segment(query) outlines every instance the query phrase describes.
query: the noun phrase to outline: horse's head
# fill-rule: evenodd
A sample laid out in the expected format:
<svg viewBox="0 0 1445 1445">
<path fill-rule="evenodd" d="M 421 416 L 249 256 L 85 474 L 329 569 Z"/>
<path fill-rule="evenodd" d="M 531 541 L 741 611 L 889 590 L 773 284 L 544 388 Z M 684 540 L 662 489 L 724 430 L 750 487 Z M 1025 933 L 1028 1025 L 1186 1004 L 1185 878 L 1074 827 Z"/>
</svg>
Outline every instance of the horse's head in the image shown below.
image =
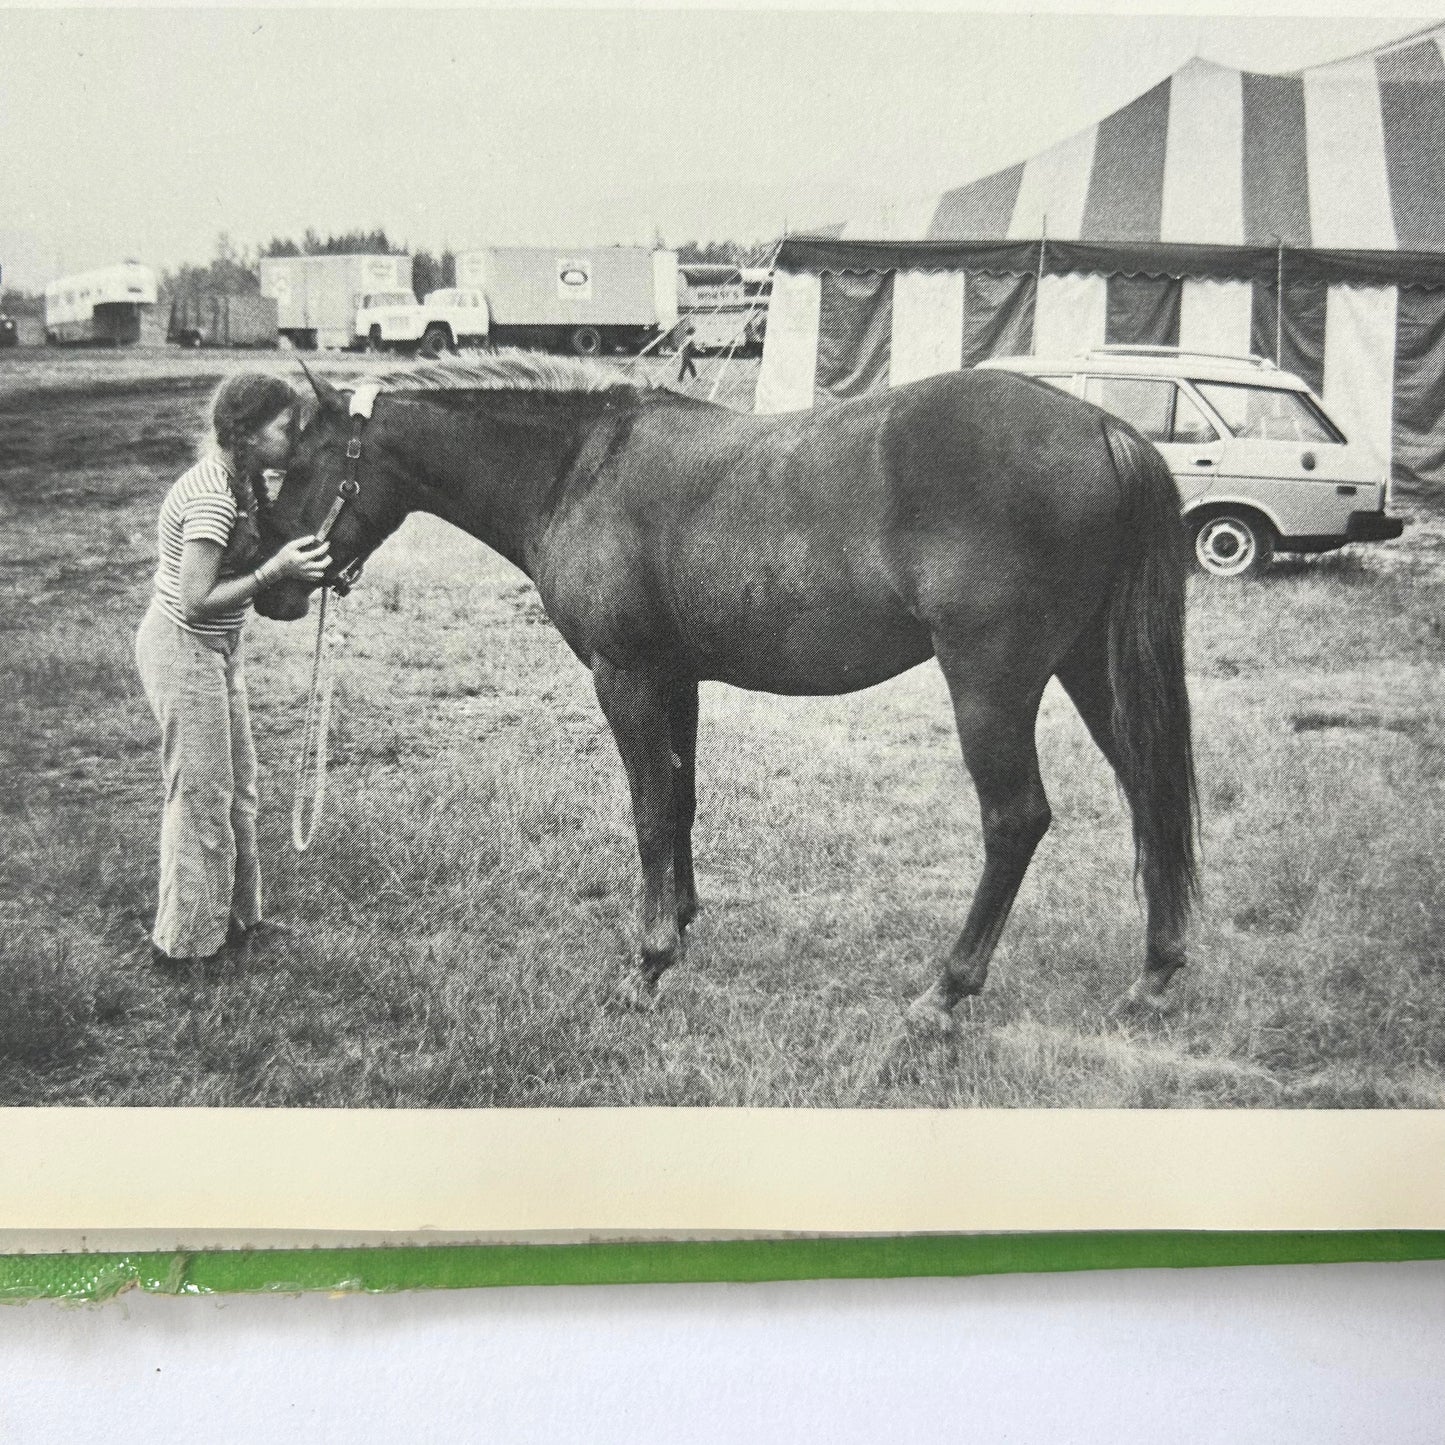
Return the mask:
<svg viewBox="0 0 1445 1445">
<path fill-rule="evenodd" d="M 283 579 L 255 597 L 256 612 L 274 620 L 293 621 L 306 615 L 314 585 L 335 585 L 343 573 L 361 563 L 402 521 L 408 509 L 402 501 L 405 473 L 394 453 L 387 448 L 385 419 L 354 416 L 351 397 L 302 366 L 317 396 L 290 456 L 281 488 L 262 517 L 262 562 L 295 538 L 319 533 L 339 499 L 342 503 L 332 518 L 328 538 L 332 562 L 321 584 Z"/>
</svg>

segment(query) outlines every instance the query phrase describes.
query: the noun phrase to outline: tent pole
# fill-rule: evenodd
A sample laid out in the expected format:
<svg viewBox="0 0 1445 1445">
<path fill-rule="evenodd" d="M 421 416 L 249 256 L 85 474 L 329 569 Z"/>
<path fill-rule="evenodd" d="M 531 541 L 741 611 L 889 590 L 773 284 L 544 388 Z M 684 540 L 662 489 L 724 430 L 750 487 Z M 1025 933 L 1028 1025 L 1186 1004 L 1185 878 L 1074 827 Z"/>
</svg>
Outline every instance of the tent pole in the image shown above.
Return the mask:
<svg viewBox="0 0 1445 1445">
<path fill-rule="evenodd" d="M 1278 369 L 1282 364 L 1283 255 L 1284 251 L 1282 238 L 1277 237 L 1277 285 L 1275 365 Z"/>
<path fill-rule="evenodd" d="M 1037 335 L 1038 310 L 1045 262 L 1045 250 L 1047 242 L 1047 213 L 1042 218 L 1038 260 L 1036 275 L 1036 286 L 1033 319 L 1030 342 L 1030 355 L 1037 355 L 1036 339 Z"/>
</svg>

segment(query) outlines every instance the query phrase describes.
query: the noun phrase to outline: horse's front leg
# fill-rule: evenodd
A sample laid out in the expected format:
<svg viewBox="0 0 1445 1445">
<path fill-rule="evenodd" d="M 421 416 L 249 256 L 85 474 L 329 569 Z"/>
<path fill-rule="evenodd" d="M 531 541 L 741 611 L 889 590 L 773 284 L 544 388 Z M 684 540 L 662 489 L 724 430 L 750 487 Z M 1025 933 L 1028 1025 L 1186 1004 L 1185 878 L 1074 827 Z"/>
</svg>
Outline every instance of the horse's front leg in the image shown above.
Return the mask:
<svg viewBox="0 0 1445 1445">
<path fill-rule="evenodd" d="M 592 666 L 596 694 L 612 731 L 628 777 L 643 877 L 640 923 L 640 981 L 627 987 L 630 1002 L 650 1004 L 660 977 L 676 960 L 679 936 L 674 874 L 674 844 L 675 828 L 669 685 L 645 674 L 621 670 L 599 657 Z"/>
</svg>

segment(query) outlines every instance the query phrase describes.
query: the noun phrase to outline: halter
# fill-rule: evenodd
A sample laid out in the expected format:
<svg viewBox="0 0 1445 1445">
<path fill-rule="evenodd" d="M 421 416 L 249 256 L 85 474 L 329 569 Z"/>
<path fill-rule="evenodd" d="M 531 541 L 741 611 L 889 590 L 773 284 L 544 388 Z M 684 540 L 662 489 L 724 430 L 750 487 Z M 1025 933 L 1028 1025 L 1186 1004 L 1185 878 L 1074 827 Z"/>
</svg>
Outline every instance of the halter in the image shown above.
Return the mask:
<svg viewBox="0 0 1445 1445">
<path fill-rule="evenodd" d="M 352 392 L 348 411 L 352 422 L 352 432 L 346 447 L 345 473 L 330 508 L 315 534 L 318 540 L 326 540 L 345 505 L 359 496 L 361 488 L 357 475 L 362 450 L 361 439 L 366 422 L 370 419 L 379 388 L 376 383 L 363 383 Z M 331 585 L 338 595 L 345 596 L 358 579 L 362 568 L 362 560 L 357 556 L 340 569 Z"/>
</svg>

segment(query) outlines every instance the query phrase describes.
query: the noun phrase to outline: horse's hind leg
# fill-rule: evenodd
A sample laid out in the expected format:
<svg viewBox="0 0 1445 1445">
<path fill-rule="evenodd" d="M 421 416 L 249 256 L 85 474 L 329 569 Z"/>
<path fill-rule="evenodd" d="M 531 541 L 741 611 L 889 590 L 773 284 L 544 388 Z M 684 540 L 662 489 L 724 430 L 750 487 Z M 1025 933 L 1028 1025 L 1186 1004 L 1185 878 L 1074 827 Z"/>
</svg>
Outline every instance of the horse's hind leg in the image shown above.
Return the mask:
<svg viewBox="0 0 1445 1445">
<path fill-rule="evenodd" d="M 640 926 L 641 987 L 632 1001 L 649 1002 L 660 976 L 675 961 L 679 940 L 674 880 L 674 841 L 675 829 L 669 698 L 669 685 L 641 673 L 620 670 L 599 657 L 593 661 L 594 686 L 623 761 L 629 783 L 643 880 Z"/>
<path fill-rule="evenodd" d="M 1005 658 L 993 666 L 982 665 L 980 658 L 956 656 L 942 645 L 937 654 L 949 686 L 964 759 L 977 791 L 983 827 L 985 858 L 983 872 L 962 932 L 944 963 L 940 978 L 910 1009 L 911 1016 L 921 1021 L 942 1021 L 961 998 L 979 993 L 985 984 L 990 960 L 1036 847 L 1049 827 L 1050 811 L 1039 771 L 1034 732 L 1042 686 L 1024 681 Z"/>
<path fill-rule="evenodd" d="M 693 865 L 691 832 L 696 810 L 695 764 L 698 717 L 698 682 L 691 678 L 678 678 L 673 681 L 669 691 L 669 721 L 673 774 L 672 787 L 674 826 L 673 870 L 678 928 L 684 931 L 696 915 L 698 908 Z"/>
<path fill-rule="evenodd" d="M 1102 624 L 1087 630 L 1057 671 L 1058 680 L 1074 704 L 1095 743 L 1114 770 L 1132 811 L 1135 803 L 1128 778 L 1121 766 L 1113 725 L 1114 699 L 1109 677 L 1107 632 Z M 1143 975 L 1131 988 L 1124 1002 L 1160 1008 L 1172 975 L 1186 963 L 1186 943 L 1179 929 L 1168 922 L 1168 912 L 1150 892 L 1146 873 L 1146 955 Z"/>
</svg>

